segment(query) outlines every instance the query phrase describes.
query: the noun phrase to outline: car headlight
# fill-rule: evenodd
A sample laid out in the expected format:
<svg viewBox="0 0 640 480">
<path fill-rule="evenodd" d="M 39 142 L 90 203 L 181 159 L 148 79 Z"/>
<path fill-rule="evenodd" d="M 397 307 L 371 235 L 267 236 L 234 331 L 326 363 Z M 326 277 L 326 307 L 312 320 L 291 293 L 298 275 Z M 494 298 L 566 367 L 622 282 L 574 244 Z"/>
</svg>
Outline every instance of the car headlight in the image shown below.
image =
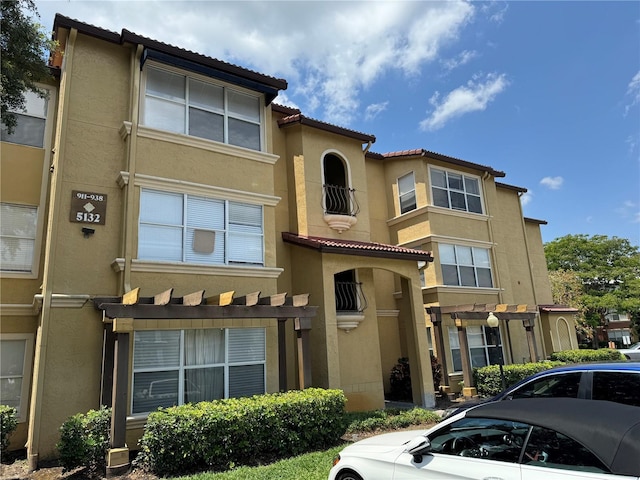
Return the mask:
<svg viewBox="0 0 640 480">
<path fill-rule="evenodd" d="M 339 454 L 335 456 L 333 460 L 333 466 L 336 466 L 339 462 L 341 458 Z"/>
</svg>

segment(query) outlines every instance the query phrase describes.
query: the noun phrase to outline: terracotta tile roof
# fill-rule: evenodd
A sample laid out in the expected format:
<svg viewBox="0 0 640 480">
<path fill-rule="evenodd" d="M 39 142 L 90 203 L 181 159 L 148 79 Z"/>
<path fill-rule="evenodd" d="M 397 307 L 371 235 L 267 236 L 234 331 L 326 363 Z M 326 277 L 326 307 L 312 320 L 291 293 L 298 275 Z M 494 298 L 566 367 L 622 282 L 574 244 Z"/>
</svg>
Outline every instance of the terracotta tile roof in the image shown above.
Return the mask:
<svg viewBox="0 0 640 480">
<path fill-rule="evenodd" d="M 579 311 L 578 309 L 564 305 L 558 304 L 552 304 L 542 305 L 538 305 L 541 312 L 554 313 L 552 312 L 559 313 L 578 313 Z"/>
<path fill-rule="evenodd" d="M 301 113 L 301 111 L 297 108 L 295 108 L 283 105 L 276 103 L 272 103 L 272 110 L 275 112 L 284 114 L 288 116 Z"/>
<path fill-rule="evenodd" d="M 273 77 L 191 51 L 135 34 L 124 28 L 120 34 L 61 15 L 56 13 L 53 30 L 55 31 L 59 28 L 75 28 L 81 33 L 114 43 L 120 44 L 129 43 L 138 44 L 181 58 L 223 71 L 253 81 L 281 90 L 288 88 L 286 80 Z"/>
<path fill-rule="evenodd" d="M 406 157 L 420 156 L 434 159 L 459 166 L 461 166 L 489 173 L 495 177 L 503 177 L 507 176 L 504 172 L 496 170 L 491 167 L 444 155 L 423 149 L 410 149 L 406 150 L 385 153 L 381 154 L 373 152 L 367 152 L 367 157 L 374 159 L 394 159 Z"/>
<path fill-rule="evenodd" d="M 298 124 L 305 125 L 352 138 L 359 140 L 362 142 L 375 142 L 375 136 L 342 127 L 307 117 L 298 111 L 298 112 L 278 120 L 278 125 L 282 128 L 289 125 Z"/>
<path fill-rule="evenodd" d="M 528 190 L 526 188 L 515 186 L 500 182 L 495 182 L 496 187 L 501 187 L 507 189 L 514 190 L 521 193 L 526 193 Z"/>
<path fill-rule="evenodd" d="M 545 220 L 535 219 L 534 218 L 524 217 L 524 221 L 527 222 L 536 223 L 540 225 L 546 225 L 549 223 Z"/>
<path fill-rule="evenodd" d="M 373 242 L 367 242 L 319 237 L 298 235 L 287 232 L 283 232 L 282 237 L 285 242 L 313 249 L 323 253 L 333 253 L 374 257 L 390 258 L 429 262 L 433 261 L 432 252 Z"/>
</svg>

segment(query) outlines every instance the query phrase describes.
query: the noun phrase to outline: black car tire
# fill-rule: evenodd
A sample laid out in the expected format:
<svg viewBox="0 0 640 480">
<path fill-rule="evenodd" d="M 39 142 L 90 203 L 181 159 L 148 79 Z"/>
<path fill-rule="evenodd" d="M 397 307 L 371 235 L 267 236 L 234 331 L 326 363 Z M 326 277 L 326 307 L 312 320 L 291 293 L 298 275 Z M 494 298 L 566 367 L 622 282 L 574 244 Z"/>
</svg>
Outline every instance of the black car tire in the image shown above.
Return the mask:
<svg viewBox="0 0 640 480">
<path fill-rule="evenodd" d="M 340 472 L 336 478 L 336 480 L 363 480 L 361 476 L 354 472 L 347 470 Z"/>
</svg>

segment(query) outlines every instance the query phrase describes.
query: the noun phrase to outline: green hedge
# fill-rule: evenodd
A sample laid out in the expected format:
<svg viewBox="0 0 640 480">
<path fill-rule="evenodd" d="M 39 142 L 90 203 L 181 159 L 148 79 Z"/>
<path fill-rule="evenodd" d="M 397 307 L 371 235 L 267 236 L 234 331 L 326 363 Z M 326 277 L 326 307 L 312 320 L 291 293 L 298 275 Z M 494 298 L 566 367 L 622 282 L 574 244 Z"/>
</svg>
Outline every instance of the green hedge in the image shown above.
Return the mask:
<svg viewBox="0 0 640 480">
<path fill-rule="evenodd" d="M 250 398 L 237 398 L 183 405 L 158 410 L 149 414 L 144 434 L 140 441 L 140 451 L 136 460 L 136 465 L 157 475 L 166 476 L 206 470 L 222 471 L 241 465 L 253 465 L 260 461 L 268 461 L 300 454 L 335 444 L 345 431 L 344 412 L 346 398 L 341 390 L 327 390 L 310 388 L 305 390 L 255 396 Z"/>
<path fill-rule="evenodd" d="M 473 372 L 476 388 L 479 396 L 484 397 L 491 397 L 496 395 L 502 391 L 501 378 L 498 365 L 491 365 L 489 366 L 474 369 Z M 506 388 L 533 374 L 564 364 L 564 362 L 558 361 L 544 361 L 530 363 L 505 365 L 503 368 L 505 378 Z"/>
<path fill-rule="evenodd" d="M 66 472 L 82 465 L 92 472 L 102 472 L 106 466 L 106 454 L 110 445 L 110 433 L 111 409 L 103 406 L 98 410 L 91 410 L 85 414 L 77 414 L 68 418 L 60 428 L 60 440 L 56 445 L 60 455 L 60 462 Z"/>
<path fill-rule="evenodd" d="M 77 467 L 85 467 L 91 472 L 95 473 L 102 472 L 106 466 L 106 455 L 110 445 L 111 409 L 103 406 L 98 410 L 89 410 L 86 414 L 78 413 L 68 418 L 60 428 L 60 441 L 56 444 L 60 457 L 60 462 L 65 471 L 72 470 Z"/>
<path fill-rule="evenodd" d="M 0 405 L 0 454 L 3 458 L 6 452 L 7 452 L 9 444 L 9 437 L 17 427 L 17 413 L 16 408 L 5 405 Z"/>
<path fill-rule="evenodd" d="M 606 348 L 595 350 L 582 349 L 576 350 L 568 350 L 552 353 L 549 359 L 570 363 L 594 362 L 601 361 L 615 361 L 626 360 L 624 356 L 618 350 Z"/>
</svg>

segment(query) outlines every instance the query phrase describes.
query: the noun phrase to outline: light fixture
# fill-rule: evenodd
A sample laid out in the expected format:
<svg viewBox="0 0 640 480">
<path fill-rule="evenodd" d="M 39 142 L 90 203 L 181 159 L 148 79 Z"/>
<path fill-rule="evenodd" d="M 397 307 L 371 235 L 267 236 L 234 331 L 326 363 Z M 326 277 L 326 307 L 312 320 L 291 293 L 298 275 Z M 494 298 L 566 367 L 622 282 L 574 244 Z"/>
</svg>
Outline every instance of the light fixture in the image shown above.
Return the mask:
<svg viewBox="0 0 640 480">
<path fill-rule="evenodd" d="M 497 316 L 492 312 L 490 312 L 487 318 L 487 324 L 492 328 L 498 327 L 499 323 L 499 320 Z"/>
<path fill-rule="evenodd" d="M 499 319 L 493 312 L 489 312 L 486 320 L 489 327 L 493 330 L 495 339 L 500 341 L 498 345 L 496 345 L 499 353 L 499 369 L 501 381 L 502 390 L 504 391 L 506 388 L 506 380 L 503 367 L 504 362 L 502 354 L 502 344 L 500 335 L 498 327 L 499 325 Z"/>
<path fill-rule="evenodd" d="M 95 229 L 91 228 L 83 227 L 82 230 L 83 235 L 86 239 L 95 233 Z"/>
</svg>

